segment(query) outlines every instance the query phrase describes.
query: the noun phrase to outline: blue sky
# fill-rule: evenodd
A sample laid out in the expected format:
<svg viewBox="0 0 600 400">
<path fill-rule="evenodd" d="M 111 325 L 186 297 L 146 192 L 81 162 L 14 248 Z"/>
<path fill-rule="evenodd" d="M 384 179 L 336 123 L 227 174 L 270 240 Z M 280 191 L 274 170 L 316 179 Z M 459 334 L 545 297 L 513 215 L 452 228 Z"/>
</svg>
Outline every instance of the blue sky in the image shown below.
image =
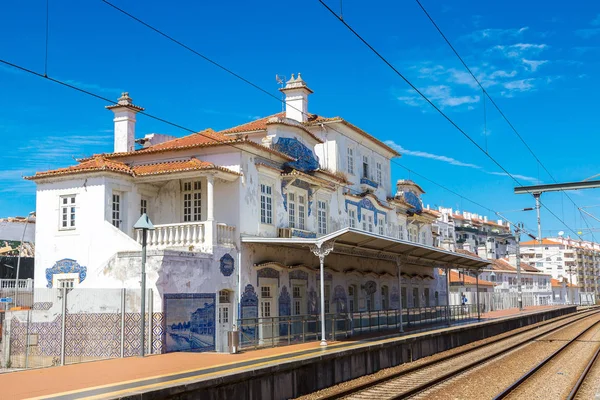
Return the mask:
<svg viewBox="0 0 600 400">
<path fill-rule="evenodd" d="M 173 2 L 114 0 L 116 4 L 170 34 L 278 96 L 275 74 L 301 73 L 315 93 L 310 97 L 309 111 L 328 116 L 341 116 L 381 139 L 392 142 L 404 154 L 397 162 L 499 212 L 533 206 L 533 198 L 511 194 L 515 183 L 419 97 L 315 0 L 296 2 L 265 1 L 259 2 Z M 509 1 L 493 4 L 474 1 L 423 1 L 425 7 L 543 163 L 558 181 L 581 180 L 600 173 L 596 152 L 600 143 L 597 94 L 600 84 L 600 6 L 589 1 L 545 2 L 542 8 L 535 2 Z M 50 2 L 49 22 L 48 74 L 114 100 L 125 90 L 148 112 L 198 131 L 205 128 L 224 129 L 281 110 L 281 104 L 98 1 L 68 1 Z M 388 58 L 411 81 L 524 184 L 552 181 L 488 101 L 485 125 L 482 93 L 414 1 L 343 1 L 343 18 Z M 24 215 L 35 208 L 35 185 L 20 178 L 41 170 L 74 164 L 74 158 L 112 150 L 112 113 L 104 109 L 106 103 L 0 64 L 0 132 L 5 147 L 0 163 L 0 216 Z M 3 4 L 0 14 L 0 58 L 44 73 L 46 1 L 25 0 Z M 493 215 L 394 165 L 393 179 L 414 178 L 425 190 L 424 202 Z M 574 205 L 562 194 L 545 194 L 541 200 L 574 230 L 587 227 Z M 185 135 L 184 131 L 140 115 L 137 136 L 152 132 Z M 600 205 L 600 190 L 591 190 L 569 193 L 579 207 Z M 569 230 L 545 210 L 541 211 L 545 236 Z M 507 216 L 535 230 L 535 213 L 505 212 Z M 600 206 L 586 209 L 600 218 Z M 589 225 L 600 227 L 600 223 L 587 216 Z M 339 0 L 327 2 L 338 12 Z"/>
</svg>

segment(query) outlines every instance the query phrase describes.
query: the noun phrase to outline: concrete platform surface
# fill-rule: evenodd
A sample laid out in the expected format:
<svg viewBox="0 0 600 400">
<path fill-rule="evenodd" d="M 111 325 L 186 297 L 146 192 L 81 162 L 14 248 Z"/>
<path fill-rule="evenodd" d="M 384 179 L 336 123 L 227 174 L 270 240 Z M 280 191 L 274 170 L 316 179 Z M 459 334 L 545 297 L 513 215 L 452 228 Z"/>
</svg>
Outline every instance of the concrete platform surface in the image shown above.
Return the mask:
<svg viewBox="0 0 600 400">
<path fill-rule="evenodd" d="M 73 399 L 78 398 L 111 398 L 151 389 L 166 384 L 172 385 L 193 378 L 195 381 L 229 375 L 286 362 L 314 358 L 330 353 L 404 338 L 412 338 L 452 328 L 438 327 L 425 331 L 405 333 L 401 336 L 389 330 L 380 332 L 377 336 L 357 337 L 342 341 L 332 342 L 326 347 L 321 347 L 318 342 L 314 342 L 248 351 L 238 354 L 202 353 L 174 353 L 149 356 L 144 358 L 134 357 L 114 359 L 0 374 L 0 397 L 4 400 L 31 398 Z M 515 309 L 490 312 L 482 315 L 482 321 L 509 318 L 524 314 L 542 313 L 558 306 L 527 307 L 522 313 Z M 464 328 L 468 324 L 462 323 L 457 325 Z"/>
</svg>

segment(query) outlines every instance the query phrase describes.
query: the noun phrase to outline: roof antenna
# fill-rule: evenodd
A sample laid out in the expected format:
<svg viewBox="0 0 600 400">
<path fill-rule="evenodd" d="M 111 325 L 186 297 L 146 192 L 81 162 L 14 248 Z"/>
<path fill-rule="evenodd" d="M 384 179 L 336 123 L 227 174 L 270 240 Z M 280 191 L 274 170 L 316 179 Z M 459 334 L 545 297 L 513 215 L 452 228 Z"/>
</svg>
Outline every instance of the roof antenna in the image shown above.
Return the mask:
<svg viewBox="0 0 600 400">
<path fill-rule="evenodd" d="M 285 85 L 286 77 L 283 75 L 276 74 L 276 82 L 280 85 L 281 89 L 283 89 Z M 285 110 L 284 105 L 285 107 L 285 98 L 283 92 L 282 93 L 282 101 L 281 99 L 282 106 L 282 110 L 280 111 L 284 112 Z"/>
</svg>

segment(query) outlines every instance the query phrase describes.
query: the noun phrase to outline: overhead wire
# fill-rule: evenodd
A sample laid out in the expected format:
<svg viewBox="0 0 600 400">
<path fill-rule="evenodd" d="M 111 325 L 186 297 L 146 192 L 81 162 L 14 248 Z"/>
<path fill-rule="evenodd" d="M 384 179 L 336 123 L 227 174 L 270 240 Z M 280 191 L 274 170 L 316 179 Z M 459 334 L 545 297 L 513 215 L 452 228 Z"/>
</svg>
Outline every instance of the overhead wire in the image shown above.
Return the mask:
<svg viewBox="0 0 600 400">
<path fill-rule="evenodd" d="M 419 95 L 433 108 L 468 140 L 484 154 L 499 168 L 516 183 L 520 186 L 523 186 L 519 180 L 515 177 L 468 134 L 421 91 L 407 78 L 388 60 L 379 52 L 365 39 L 344 20 L 322 0 L 316 0 L 325 8 L 366 46 L 382 61 Z M 581 239 L 580 235 L 555 213 L 540 201 L 540 204 L 544 206 L 548 211 L 552 215 L 568 229 Z M 526 191 L 533 195 L 532 191 Z"/>
<path fill-rule="evenodd" d="M 142 24 L 166 37 L 209 62 L 273 98 L 278 101 L 282 102 L 283 100 L 264 89 L 209 58 L 201 54 L 177 40 L 165 34 L 134 16 L 104 0 L 101 0 L 120 11 Z M 111 104 L 115 101 L 74 85 L 47 75 L 47 71 L 43 74 L 0 58 L 0 63 L 4 64 L 35 76 L 46 79 L 52 82 L 106 102 Z M 494 210 L 456 192 L 393 160 L 390 160 L 395 164 L 411 173 L 412 173 L 445 190 L 456 195 L 463 200 L 465 200 L 487 211 L 497 214 Z M 185 131 L 203 136 L 211 140 L 218 141 L 200 131 L 194 130 L 166 119 L 149 113 L 145 111 L 140 111 L 139 114 L 143 115 L 155 120 Z M 262 157 L 262 156 L 249 150 L 240 148 L 231 143 L 223 143 L 229 146 L 256 156 Z M 338 183 L 333 184 L 353 192 L 358 193 L 354 188 Z M 343 133 L 331 126 L 327 127 L 343 135 Z M 291 106 L 301 112 L 303 111 Z"/>
<path fill-rule="evenodd" d="M 440 35 L 453 52 L 470 75 L 481 89 L 484 96 L 484 116 L 485 114 L 485 100 L 487 96 L 491 103 L 506 122 L 513 132 L 520 140 L 538 164 L 538 181 L 539 179 L 539 166 L 541 166 L 552 180 L 556 183 L 559 183 L 534 152 L 515 127 L 482 84 L 452 44 L 436 22 L 423 5 L 420 0 L 415 0 L 417 4 Z M 574 205 L 579 208 L 575 202 L 567 192 L 563 190 L 561 190 Z M 589 224 L 585 221 L 588 227 L 589 229 Z M 596 238 L 592 235 L 594 239 Z"/>
</svg>

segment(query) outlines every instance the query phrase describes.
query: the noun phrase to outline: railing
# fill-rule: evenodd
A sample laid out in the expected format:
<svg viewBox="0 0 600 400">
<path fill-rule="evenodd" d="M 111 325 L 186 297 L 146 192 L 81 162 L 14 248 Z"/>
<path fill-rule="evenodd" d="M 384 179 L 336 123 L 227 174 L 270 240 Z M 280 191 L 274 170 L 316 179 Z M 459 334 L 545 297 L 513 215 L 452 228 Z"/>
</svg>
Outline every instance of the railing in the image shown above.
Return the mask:
<svg viewBox="0 0 600 400">
<path fill-rule="evenodd" d="M 299 315 L 262 318 L 252 318 L 240 319 L 237 324 L 240 334 L 240 343 L 242 348 L 253 348 L 294 344 L 320 340 L 321 336 L 321 320 L 320 315 Z M 395 329 L 399 329 L 400 318 L 398 310 L 381 310 L 350 313 L 332 314 L 326 314 L 325 318 L 326 336 L 327 340 L 335 340 L 342 339 L 357 335 Z M 474 303 L 466 305 L 459 305 L 413 308 L 402 309 L 402 325 L 407 330 L 413 330 L 446 323 L 447 321 L 472 320 L 477 319 L 477 307 Z"/>
<path fill-rule="evenodd" d="M 33 288 L 33 279 L 19 279 L 18 282 L 18 289 L 21 290 L 31 291 Z M 13 289 L 14 291 L 15 285 L 15 279 L 0 279 L 0 289 Z"/>
<path fill-rule="evenodd" d="M 217 242 L 220 244 L 231 245 L 235 243 L 235 226 L 229 226 L 223 223 L 216 223 L 217 231 Z"/>
<path fill-rule="evenodd" d="M 148 232 L 147 246 L 157 248 L 176 247 L 199 246 L 204 245 L 205 222 L 187 222 L 183 223 L 155 225 L 153 231 Z M 140 243 L 142 242 L 141 233 L 138 229 L 136 240 Z"/>
</svg>

